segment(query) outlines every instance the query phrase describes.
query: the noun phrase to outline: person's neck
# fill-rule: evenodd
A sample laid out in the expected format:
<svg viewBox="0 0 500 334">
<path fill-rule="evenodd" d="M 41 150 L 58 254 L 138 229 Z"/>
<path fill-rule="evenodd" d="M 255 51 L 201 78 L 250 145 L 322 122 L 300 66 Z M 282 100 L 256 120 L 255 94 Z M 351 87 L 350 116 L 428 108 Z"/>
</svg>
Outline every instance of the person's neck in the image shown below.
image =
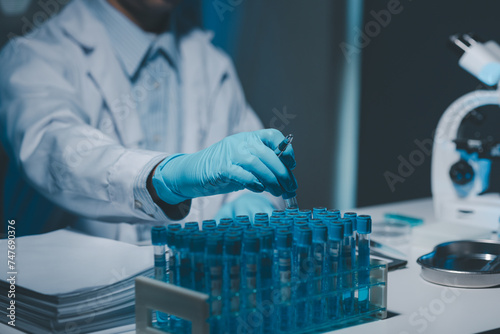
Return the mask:
<svg viewBox="0 0 500 334">
<path fill-rule="evenodd" d="M 170 25 L 170 12 L 151 12 L 141 11 L 136 8 L 130 8 L 118 0 L 107 0 L 109 4 L 123 14 L 135 24 L 145 31 L 154 33 L 158 34 L 163 32 L 169 29 Z"/>
</svg>

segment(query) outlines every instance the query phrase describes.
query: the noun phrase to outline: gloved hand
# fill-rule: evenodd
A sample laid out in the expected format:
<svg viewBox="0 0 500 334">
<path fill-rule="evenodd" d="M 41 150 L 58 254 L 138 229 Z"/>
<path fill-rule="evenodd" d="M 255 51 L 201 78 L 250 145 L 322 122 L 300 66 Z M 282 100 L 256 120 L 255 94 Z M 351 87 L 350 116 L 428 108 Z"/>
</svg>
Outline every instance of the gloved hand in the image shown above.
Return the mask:
<svg viewBox="0 0 500 334">
<path fill-rule="evenodd" d="M 249 193 L 245 193 L 232 201 L 225 203 L 217 213 L 214 219 L 219 222 L 221 218 L 234 218 L 239 215 L 245 215 L 249 216 L 252 221 L 255 213 L 260 212 L 268 213 L 270 217 L 274 208 L 270 200 L 266 197 L 260 194 Z"/>
<path fill-rule="evenodd" d="M 201 151 L 191 154 L 179 154 L 168 157 L 158 165 L 153 175 L 153 185 L 159 197 L 165 202 L 171 204 L 176 204 L 188 199 L 203 196 L 228 193 L 246 188 L 255 192 L 268 191 L 275 196 L 279 196 L 284 192 L 292 192 L 296 190 L 297 184 L 294 175 L 290 172 L 295 166 L 295 160 L 292 148 L 290 144 L 279 159 L 274 151 L 285 137 L 278 130 L 270 129 L 236 134 L 225 138 L 219 142 Z"/>
</svg>

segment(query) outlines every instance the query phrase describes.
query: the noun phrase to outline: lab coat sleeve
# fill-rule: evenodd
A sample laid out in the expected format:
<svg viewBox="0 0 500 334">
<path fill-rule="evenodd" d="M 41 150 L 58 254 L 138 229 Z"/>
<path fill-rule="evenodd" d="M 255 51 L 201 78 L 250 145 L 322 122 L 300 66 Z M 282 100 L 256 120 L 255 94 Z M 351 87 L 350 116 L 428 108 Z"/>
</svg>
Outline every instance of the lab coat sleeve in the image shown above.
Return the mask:
<svg viewBox="0 0 500 334">
<path fill-rule="evenodd" d="M 3 129 L 6 142 L 24 176 L 35 189 L 54 203 L 78 215 L 104 221 L 135 222 L 141 220 L 161 220 L 166 218 L 162 210 L 155 206 L 145 208 L 138 204 L 133 194 L 139 192 L 136 187 L 146 188 L 144 173 L 148 166 L 153 166 L 165 157 L 165 153 L 136 149 L 128 149 L 119 144 L 117 140 L 108 136 L 91 125 L 93 115 L 85 112 L 77 86 L 67 77 L 72 68 L 36 54 L 36 48 L 19 42 L 6 46 L 0 56 L 0 123 Z"/>
</svg>

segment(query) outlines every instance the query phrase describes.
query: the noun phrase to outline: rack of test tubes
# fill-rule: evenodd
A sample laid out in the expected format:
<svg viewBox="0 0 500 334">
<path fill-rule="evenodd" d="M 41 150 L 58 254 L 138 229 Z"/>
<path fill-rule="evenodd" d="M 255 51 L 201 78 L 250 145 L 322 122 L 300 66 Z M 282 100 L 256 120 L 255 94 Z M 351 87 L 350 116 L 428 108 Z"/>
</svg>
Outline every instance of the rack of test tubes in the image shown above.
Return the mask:
<svg viewBox="0 0 500 334">
<path fill-rule="evenodd" d="M 136 320 L 138 333 L 244 333 L 303 333 L 325 331 L 386 317 L 387 266 L 381 262 L 370 258 L 371 217 L 350 212 L 341 215 L 340 211 L 315 208 L 311 210 L 288 209 L 284 211 L 275 210 L 270 218 L 266 213 L 257 213 L 254 217 L 238 216 L 234 219 L 224 218 L 217 223 L 214 219 L 203 221 L 201 227 L 195 222 L 153 227 L 152 238 L 155 253 L 155 279 L 141 278 L 136 281 Z"/>
</svg>

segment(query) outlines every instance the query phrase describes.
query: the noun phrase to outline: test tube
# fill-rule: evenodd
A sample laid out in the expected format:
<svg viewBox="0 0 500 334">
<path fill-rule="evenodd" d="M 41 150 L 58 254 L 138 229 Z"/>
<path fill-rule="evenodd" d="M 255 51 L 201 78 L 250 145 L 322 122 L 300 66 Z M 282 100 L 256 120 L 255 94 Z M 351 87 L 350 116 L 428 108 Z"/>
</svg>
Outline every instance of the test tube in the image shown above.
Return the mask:
<svg viewBox="0 0 500 334">
<path fill-rule="evenodd" d="M 208 272 L 206 276 L 208 279 L 207 286 L 210 297 L 210 314 L 211 316 L 209 321 L 211 333 L 223 333 L 222 308 L 222 292 L 223 270 L 223 238 L 221 234 L 215 233 L 208 233 L 206 244 L 206 260 Z"/>
<path fill-rule="evenodd" d="M 313 271 L 310 265 L 312 258 L 312 230 L 307 226 L 300 226 L 298 233 L 297 256 L 296 262 L 298 266 L 298 282 L 296 292 L 296 315 L 297 313 L 296 325 L 298 329 L 302 329 L 307 326 L 310 322 L 311 315 L 310 304 L 307 299 L 312 290 L 312 285 Z"/>
<path fill-rule="evenodd" d="M 356 237 L 357 225 L 357 213 L 353 212 L 347 212 L 345 213 L 344 214 L 344 218 L 350 218 L 352 221 L 353 237 L 357 238 Z"/>
<path fill-rule="evenodd" d="M 206 240 L 207 232 L 203 231 L 198 232 L 194 233 L 190 236 L 190 249 L 191 263 L 193 282 L 193 286 L 194 290 L 205 293 L 207 292 L 205 282 L 206 284 L 205 271 L 205 260 L 204 256 L 205 254 Z"/>
<path fill-rule="evenodd" d="M 313 295 L 312 316 L 313 323 L 321 323 L 324 319 L 323 308 L 324 302 L 323 293 L 327 291 L 325 289 L 326 261 L 326 251 L 327 227 L 324 223 L 317 223 L 312 227 L 313 233 L 313 247 L 314 269 Z"/>
<path fill-rule="evenodd" d="M 224 286 L 226 305 L 228 319 L 227 323 L 228 333 L 237 333 L 238 322 L 238 318 L 240 315 L 240 299 L 241 277 L 241 262 L 242 240 L 241 232 L 231 231 L 226 233 L 224 238 L 225 244 L 225 258 L 224 265 L 226 269 L 224 271 L 225 278 L 224 282 Z"/>
<path fill-rule="evenodd" d="M 299 214 L 298 213 L 299 210 L 297 206 L 293 207 L 291 207 L 287 206 L 285 210 L 285 215 L 287 215 L 295 213 Z"/>
<path fill-rule="evenodd" d="M 355 257 L 355 241 L 352 235 L 352 220 L 348 218 L 342 218 L 341 221 L 344 226 L 344 235 L 342 243 L 342 251 L 341 255 L 342 261 L 342 269 L 343 273 L 341 281 L 344 291 L 342 299 L 344 314 L 348 316 L 354 314 L 354 285 L 353 264 Z"/>
<path fill-rule="evenodd" d="M 291 281 L 292 277 L 292 251 L 293 233 L 287 230 L 276 230 L 276 247 L 278 251 L 278 259 L 275 264 L 278 268 L 278 273 L 275 277 L 276 286 L 279 287 L 279 291 L 277 305 L 277 322 L 276 320 L 278 330 L 282 332 L 290 332 L 293 328 L 293 309 L 291 305 L 292 297 Z"/>
<path fill-rule="evenodd" d="M 328 222 L 327 228 L 328 226 L 327 258 L 328 274 L 327 289 L 330 293 L 327 299 L 327 319 L 337 319 L 340 315 L 341 308 L 340 303 L 341 299 L 337 293 L 332 294 L 332 292 L 341 290 L 341 275 L 340 277 L 341 267 L 342 241 L 344 236 L 344 227 L 342 223 L 337 221 L 335 222 Z"/>
<path fill-rule="evenodd" d="M 191 258 L 189 252 L 189 244 L 190 240 L 191 232 L 185 229 L 175 232 L 175 243 L 177 251 L 176 254 L 176 261 L 178 269 L 177 273 L 178 273 L 177 279 L 178 285 L 186 288 L 191 289 L 192 288 L 191 283 Z M 178 318 L 175 322 L 176 333 L 184 333 L 186 334 L 191 332 L 191 322 L 184 319 Z"/>
<path fill-rule="evenodd" d="M 372 222 L 370 215 L 361 215 L 357 217 L 358 229 L 358 266 L 359 270 L 358 275 L 359 284 L 358 301 L 358 306 L 361 312 L 367 312 L 369 309 L 369 288 L 362 285 L 368 285 L 370 282 L 370 237 Z"/>
<path fill-rule="evenodd" d="M 252 313 L 257 312 L 257 304 L 260 300 L 258 293 L 260 290 L 260 285 L 258 273 L 260 272 L 260 258 L 259 254 L 260 250 L 260 240 L 258 234 L 251 230 L 245 230 L 243 237 L 243 264 L 242 277 L 243 281 L 242 288 L 242 304 L 244 309 L 244 318 L 248 319 L 252 317 Z M 256 329 L 254 328 L 249 332 L 252 332 Z"/>
<path fill-rule="evenodd" d="M 167 230 L 165 226 L 154 226 L 151 231 L 151 237 L 154 250 L 154 278 L 163 282 L 167 282 L 167 271 L 166 252 Z M 157 325 L 161 328 L 168 329 L 169 325 L 169 315 L 162 312 L 156 311 Z"/>
<path fill-rule="evenodd" d="M 269 229 L 260 229 L 259 233 L 260 237 L 261 250 L 260 253 L 260 264 L 261 304 L 272 305 L 273 301 L 272 295 L 273 279 L 273 263 L 274 251 L 273 247 L 274 239 L 274 228 Z M 272 326 L 272 318 L 270 314 L 263 315 L 262 334 L 270 334 L 275 332 Z"/>
</svg>

